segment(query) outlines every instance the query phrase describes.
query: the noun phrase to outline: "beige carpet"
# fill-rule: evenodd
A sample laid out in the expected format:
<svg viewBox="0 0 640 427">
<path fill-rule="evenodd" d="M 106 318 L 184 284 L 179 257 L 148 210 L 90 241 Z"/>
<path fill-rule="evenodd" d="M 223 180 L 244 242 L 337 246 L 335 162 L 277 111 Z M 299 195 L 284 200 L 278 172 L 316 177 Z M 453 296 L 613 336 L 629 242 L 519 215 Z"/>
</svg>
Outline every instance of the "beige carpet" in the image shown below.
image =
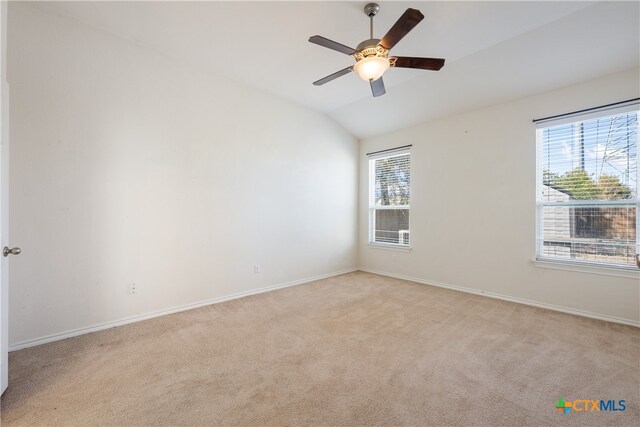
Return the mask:
<svg viewBox="0 0 640 427">
<path fill-rule="evenodd" d="M 371 425 L 619 425 L 639 425 L 640 372 L 640 329 L 618 325 L 359 272 L 99 332 L 10 353 L 10 385 L 2 400 L 2 425 Z M 553 408 L 560 395 L 566 399 L 626 399 L 626 412 L 560 413 Z"/>
</svg>

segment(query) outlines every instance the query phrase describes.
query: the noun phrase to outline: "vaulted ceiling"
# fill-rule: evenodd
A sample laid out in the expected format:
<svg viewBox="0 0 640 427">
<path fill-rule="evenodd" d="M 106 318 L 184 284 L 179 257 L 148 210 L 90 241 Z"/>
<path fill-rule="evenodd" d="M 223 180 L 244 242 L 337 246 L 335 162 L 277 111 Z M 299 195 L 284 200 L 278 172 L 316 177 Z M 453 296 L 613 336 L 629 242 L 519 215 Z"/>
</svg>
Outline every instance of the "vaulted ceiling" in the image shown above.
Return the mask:
<svg viewBox="0 0 640 427">
<path fill-rule="evenodd" d="M 47 2 L 41 6 L 130 40 L 216 75 L 224 76 L 328 115 L 357 137 L 365 138 L 454 113 L 510 100 L 639 66 L 640 62 L 640 2 L 523 1 L 421 2 L 379 2 L 381 9 L 374 21 L 374 37 L 381 38 L 407 7 L 420 9 L 426 18 L 392 50 L 394 55 L 437 57 L 446 58 L 445 68 L 438 72 L 391 68 L 384 76 L 388 94 L 373 99 L 368 84 L 353 73 L 320 87 L 313 86 L 311 82 L 354 63 L 353 58 L 307 42 L 309 36 L 318 34 L 353 47 L 368 37 L 369 21 L 362 10 L 366 2 L 301 2 Z"/>
</svg>

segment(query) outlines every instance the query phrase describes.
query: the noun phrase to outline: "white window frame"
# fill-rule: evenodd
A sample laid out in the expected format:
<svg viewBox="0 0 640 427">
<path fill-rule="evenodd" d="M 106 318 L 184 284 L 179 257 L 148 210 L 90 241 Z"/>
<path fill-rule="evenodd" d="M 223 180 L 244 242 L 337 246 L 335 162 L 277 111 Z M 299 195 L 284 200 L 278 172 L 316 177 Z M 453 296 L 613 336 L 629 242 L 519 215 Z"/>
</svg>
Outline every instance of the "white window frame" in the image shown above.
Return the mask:
<svg viewBox="0 0 640 427">
<path fill-rule="evenodd" d="M 401 205 L 379 206 L 375 205 L 375 160 L 403 155 L 409 155 L 409 167 L 410 185 L 409 189 L 410 199 L 412 196 L 411 164 L 411 146 L 397 149 L 385 150 L 376 154 L 372 154 L 368 155 L 369 174 L 368 203 L 369 216 L 368 221 L 368 246 L 376 248 L 406 251 L 411 250 L 413 241 L 411 236 L 408 244 L 381 242 L 375 240 L 375 231 L 376 211 L 381 210 L 407 210 L 409 215 L 408 232 L 410 236 L 411 222 L 411 210 L 410 205 Z M 405 230 L 399 230 L 400 233 Z"/>
<path fill-rule="evenodd" d="M 536 127 L 536 246 L 535 265 L 539 267 L 626 277 L 640 277 L 640 271 L 637 266 L 608 263 L 601 263 L 581 260 L 547 257 L 543 256 L 544 242 L 543 229 L 542 223 L 543 219 L 542 214 L 544 207 L 552 207 L 561 206 L 565 207 L 594 206 L 628 207 L 635 206 L 636 210 L 636 254 L 640 253 L 640 198 L 634 199 L 606 200 L 574 200 L 559 202 L 549 202 L 540 200 L 542 189 L 542 138 L 543 128 L 581 121 L 585 121 L 602 117 L 640 110 L 640 105 L 636 99 L 632 102 L 617 106 L 611 106 L 584 113 L 570 114 L 557 119 L 553 118 L 538 121 Z M 640 164 L 636 171 L 636 182 L 640 184 Z M 640 143 L 637 156 L 640 156 Z"/>
</svg>

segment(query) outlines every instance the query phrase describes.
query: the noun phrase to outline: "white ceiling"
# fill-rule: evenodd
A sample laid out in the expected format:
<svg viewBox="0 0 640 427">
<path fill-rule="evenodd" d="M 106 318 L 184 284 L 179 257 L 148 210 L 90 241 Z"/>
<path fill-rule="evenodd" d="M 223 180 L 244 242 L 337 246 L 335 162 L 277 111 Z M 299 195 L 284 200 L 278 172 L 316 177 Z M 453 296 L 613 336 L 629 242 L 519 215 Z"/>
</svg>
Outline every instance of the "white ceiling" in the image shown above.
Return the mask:
<svg viewBox="0 0 640 427">
<path fill-rule="evenodd" d="M 525 96 L 639 66 L 640 60 L 640 2 L 539 1 L 411 2 L 380 2 L 381 9 L 374 22 L 374 36 L 380 39 L 407 7 L 419 8 L 426 18 L 392 50 L 395 55 L 447 58 L 445 66 L 438 72 L 391 68 L 385 75 L 386 95 L 373 99 L 368 84 L 353 73 L 320 87 L 313 86 L 311 82 L 354 63 L 353 58 L 307 42 L 309 36 L 318 34 L 353 47 L 368 37 L 368 19 L 361 10 L 366 2 L 48 2 L 42 6 L 138 43 L 212 73 L 224 76 L 329 115 L 357 137 L 365 138 L 450 114 Z"/>
</svg>

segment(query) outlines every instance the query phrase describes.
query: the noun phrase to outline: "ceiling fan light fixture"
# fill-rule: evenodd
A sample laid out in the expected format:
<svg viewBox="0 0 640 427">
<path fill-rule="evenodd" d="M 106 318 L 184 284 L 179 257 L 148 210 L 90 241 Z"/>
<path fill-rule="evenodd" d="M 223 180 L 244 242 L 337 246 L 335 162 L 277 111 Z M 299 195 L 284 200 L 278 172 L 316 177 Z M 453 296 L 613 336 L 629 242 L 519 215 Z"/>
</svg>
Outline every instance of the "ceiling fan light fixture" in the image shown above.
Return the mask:
<svg viewBox="0 0 640 427">
<path fill-rule="evenodd" d="M 354 66 L 354 71 L 358 74 L 360 78 L 366 81 L 374 81 L 380 78 L 390 66 L 388 58 L 377 56 L 369 56 L 358 61 Z"/>
</svg>

